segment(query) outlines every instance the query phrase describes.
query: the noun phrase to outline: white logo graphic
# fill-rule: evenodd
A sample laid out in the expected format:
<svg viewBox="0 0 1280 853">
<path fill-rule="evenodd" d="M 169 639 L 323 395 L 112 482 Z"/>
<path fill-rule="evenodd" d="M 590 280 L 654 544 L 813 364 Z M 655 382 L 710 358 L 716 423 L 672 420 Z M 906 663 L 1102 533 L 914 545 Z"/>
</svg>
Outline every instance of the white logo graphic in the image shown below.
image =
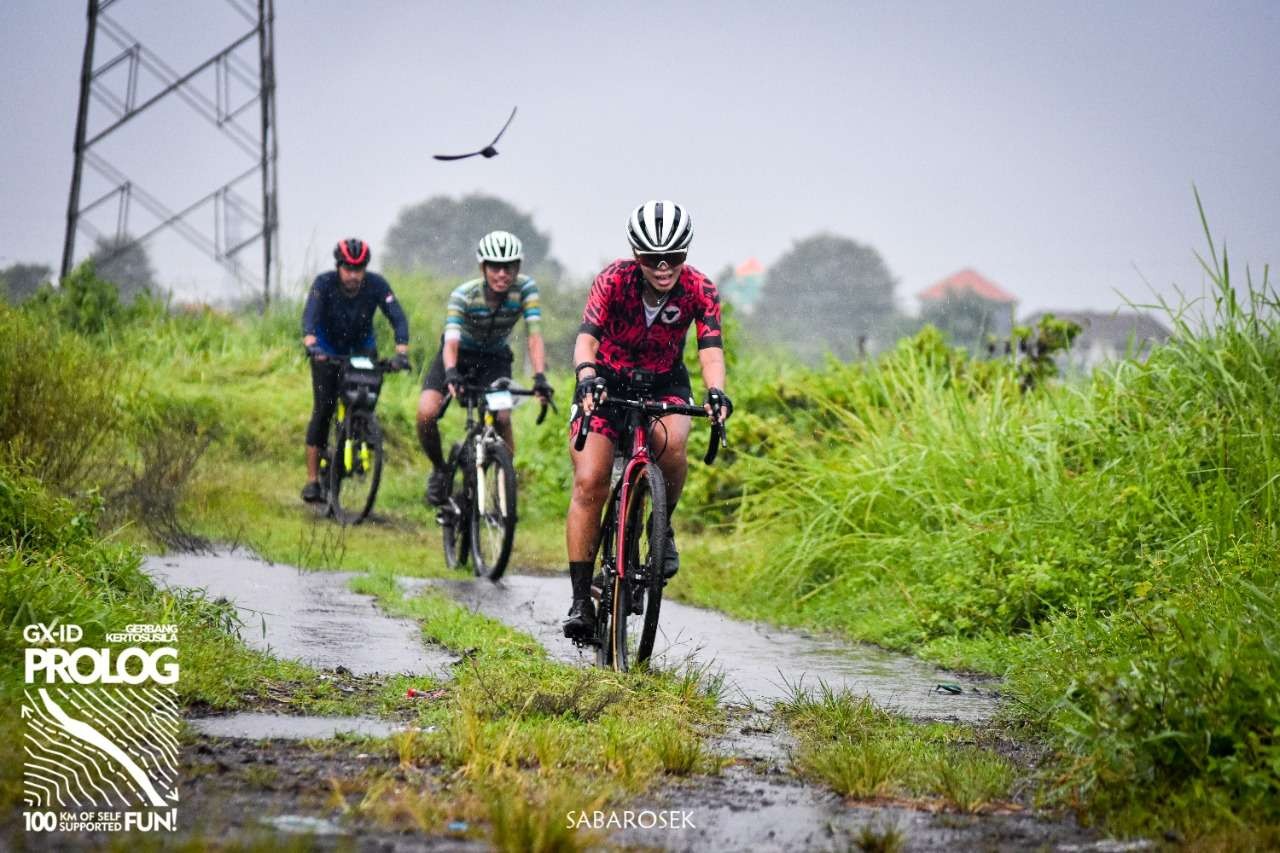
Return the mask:
<svg viewBox="0 0 1280 853">
<path fill-rule="evenodd" d="M 680 318 L 682 313 L 678 305 L 670 305 L 661 310 L 660 317 L 663 323 L 668 324 L 675 324 Z"/>
<path fill-rule="evenodd" d="M 178 677 L 177 651 L 171 644 L 151 650 L 134 645 L 123 649 L 80 647 L 70 651 L 57 647 L 25 649 L 27 687 L 21 712 L 24 723 L 24 796 L 27 831 L 175 830 L 178 800 L 180 710 L 174 684 Z M 176 626 L 129 625 L 124 633 L 107 634 L 107 641 L 176 644 Z M 58 626 L 58 631 L 42 625 L 28 627 L 23 636 L 32 644 L 76 641 L 82 634 L 77 626 Z"/>
</svg>

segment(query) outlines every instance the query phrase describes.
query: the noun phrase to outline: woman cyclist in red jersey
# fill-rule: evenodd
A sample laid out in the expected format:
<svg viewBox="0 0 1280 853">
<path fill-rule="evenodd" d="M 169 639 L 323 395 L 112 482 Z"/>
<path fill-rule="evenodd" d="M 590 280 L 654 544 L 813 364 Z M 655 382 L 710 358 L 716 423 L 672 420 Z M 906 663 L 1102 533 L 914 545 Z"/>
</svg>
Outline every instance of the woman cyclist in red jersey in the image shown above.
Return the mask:
<svg viewBox="0 0 1280 853">
<path fill-rule="evenodd" d="M 566 534 L 573 602 L 563 626 L 567 638 L 590 639 L 595 625 L 595 610 L 590 594 L 595 553 L 621 419 L 609 410 L 595 411 L 596 401 L 606 398 L 610 390 L 643 394 L 647 399 L 692 403 L 690 379 L 682 359 L 688 328 L 696 323 L 698 354 L 709 414 L 714 409 L 727 418 L 733 407 L 724 392 L 725 374 L 718 291 L 710 279 L 685 262 L 694 231 L 688 212 L 675 202 L 653 200 L 640 205 L 629 217 L 626 230 L 634 258 L 617 260 L 595 277 L 574 349 L 576 386 L 571 435 L 576 434 L 579 417 L 592 418 L 583 451 L 570 450 L 574 468 L 574 483 Z M 687 470 L 686 449 L 691 420 L 685 415 L 665 415 L 650 432 L 653 455 L 667 482 L 668 518 L 680 496 Z M 664 573 L 669 579 L 679 568 L 673 533 L 668 529 Z"/>
</svg>

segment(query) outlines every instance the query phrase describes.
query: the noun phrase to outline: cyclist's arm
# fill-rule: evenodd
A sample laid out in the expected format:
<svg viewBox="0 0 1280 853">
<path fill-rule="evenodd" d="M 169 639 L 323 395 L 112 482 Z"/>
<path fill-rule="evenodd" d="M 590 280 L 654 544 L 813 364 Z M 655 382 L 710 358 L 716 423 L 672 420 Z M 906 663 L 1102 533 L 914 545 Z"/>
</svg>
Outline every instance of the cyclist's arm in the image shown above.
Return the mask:
<svg viewBox="0 0 1280 853">
<path fill-rule="evenodd" d="M 715 388 L 725 390 L 726 369 L 723 348 L 716 346 L 699 349 L 698 354 L 704 385 L 707 389 Z"/>
<path fill-rule="evenodd" d="M 587 332 L 580 332 L 575 340 L 573 364 L 578 365 L 585 363 L 594 364 L 601 341 Z M 576 379 L 581 379 L 591 375 L 591 368 L 584 367 Z"/>
<path fill-rule="evenodd" d="M 530 360 L 535 374 L 545 373 L 545 344 L 540 332 L 532 331 L 528 335 L 528 351 Z"/>
<path fill-rule="evenodd" d="M 318 278 L 309 291 L 302 317 L 303 344 L 307 347 L 316 346 L 318 329 L 322 305 L 322 301 L 319 291 Z"/>
<path fill-rule="evenodd" d="M 389 286 L 387 286 L 385 295 L 380 299 L 379 307 L 393 327 L 397 353 L 403 354 L 408 352 L 409 332 L 407 317 L 402 307 Z"/>
<path fill-rule="evenodd" d="M 448 370 L 457 367 L 460 346 L 460 338 L 450 338 L 446 336 L 442 349 L 442 362 L 445 369 Z"/>
<path fill-rule="evenodd" d="M 545 373 L 545 347 L 541 332 L 541 315 L 539 291 L 535 280 L 527 277 L 521 284 L 521 302 L 526 331 L 529 356 L 535 374 Z"/>
</svg>

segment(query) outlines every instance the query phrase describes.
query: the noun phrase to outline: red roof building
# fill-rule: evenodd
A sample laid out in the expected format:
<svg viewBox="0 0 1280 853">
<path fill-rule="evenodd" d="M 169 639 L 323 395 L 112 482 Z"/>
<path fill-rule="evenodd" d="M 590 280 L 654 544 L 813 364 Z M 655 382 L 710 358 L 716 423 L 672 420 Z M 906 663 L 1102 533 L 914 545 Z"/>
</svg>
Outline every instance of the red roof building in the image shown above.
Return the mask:
<svg viewBox="0 0 1280 853">
<path fill-rule="evenodd" d="M 1012 304 L 1017 302 L 1016 298 L 991 281 L 970 268 L 965 268 L 940 281 L 917 294 L 917 298 L 924 302 L 940 301 L 949 295 L 962 295 L 970 293 L 992 302 L 1004 304 Z"/>
</svg>

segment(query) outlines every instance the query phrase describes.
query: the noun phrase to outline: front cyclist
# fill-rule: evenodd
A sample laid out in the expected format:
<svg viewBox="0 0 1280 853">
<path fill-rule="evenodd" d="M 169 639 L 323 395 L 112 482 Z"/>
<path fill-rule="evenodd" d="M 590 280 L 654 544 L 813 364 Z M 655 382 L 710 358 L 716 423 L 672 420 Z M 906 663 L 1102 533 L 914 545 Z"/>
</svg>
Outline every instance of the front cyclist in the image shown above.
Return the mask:
<svg viewBox="0 0 1280 853">
<path fill-rule="evenodd" d="M 407 318 L 386 280 L 378 274 L 366 271 L 372 255 L 369 245 L 363 240 L 350 238 L 340 241 L 334 249 L 335 270 L 318 275 L 309 292 L 302 319 L 303 342 L 311 359 L 313 407 L 306 437 L 307 481 L 302 491 L 302 500 L 319 503 L 324 498 L 318 482 L 319 456 L 327 441 L 330 424 L 336 404 L 340 369 L 330 356 L 360 354 L 376 356 L 373 323 L 374 311 L 381 309 L 394 328 L 397 367 L 408 368 L 407 356 L 409 337 Z"/>
<path fill-rule="evenodd" d="M 508 344 L 508 336 L 521 317 L 525 320 L 529 358 L 535 372 L 533 388 L 540 400 L 550 401 L 553 391 L 545 376 L 545 350 L 540 328 L 539 294 L 535 279 L 519 273 L 523 253 L 521 241 L 511 233 L 498 230 L 485 235 L 478 244 L 477 257 L 482 275 L 455 288 L 449 297 L 441 347 L 425 377 L 417 411 L 417 429 L 420 443 L 432 466 L 425 499 L 436 507 L 445 501 L 447 484 L 438 423 L 446 392 L 458 397 L 462 393 L 464 375 L 477 384 L 487 385 L 496 379 L 512 376 L 513 354 Z M 496 427 L 513 455 L 515 450 L 509 410 L 496 414 Z"/>
<path fill-rule="evenodd" d="M 591 417 L 591 428 L 582 451 L 570 450 L 574 468 L 574 486 L 567 521 L 567 545 L 572 593 L 571 609 L 563 625 L 565 637 L 588 640 L 595 629 L 595 608 L 590 596 L 594 560 L 621 417 L 610 410 L 594 411 L 596 401 L 606 399 L 609 391 L 639 393 L 653 400 L 691 404 L 690 379 L 682 358 L 689 325 L 696 324 L 698 353 L 708 410 L 728 414 L 732 407 L 724 392 L 725 372 L 717 288 L 705 275 L 685 263 L 693 232 L 690 216 L 681 206 L 670 201 L 648 201 L 633 212 L 626 227 L 634 259 L 616 261 L 595 277 L 574 349 L 577 383 L 572 436 L 576 434 L 579 417 Z M 666 480 L 669 519 L 681 492 L 687 469 L 686 448 L 691 418 L 676 414 L 664 416 L 649 433 L 652 453 Z M 669 579 L 680 567 L 673 534 L 668 528 L 664 574 Z"/>
</svg>

